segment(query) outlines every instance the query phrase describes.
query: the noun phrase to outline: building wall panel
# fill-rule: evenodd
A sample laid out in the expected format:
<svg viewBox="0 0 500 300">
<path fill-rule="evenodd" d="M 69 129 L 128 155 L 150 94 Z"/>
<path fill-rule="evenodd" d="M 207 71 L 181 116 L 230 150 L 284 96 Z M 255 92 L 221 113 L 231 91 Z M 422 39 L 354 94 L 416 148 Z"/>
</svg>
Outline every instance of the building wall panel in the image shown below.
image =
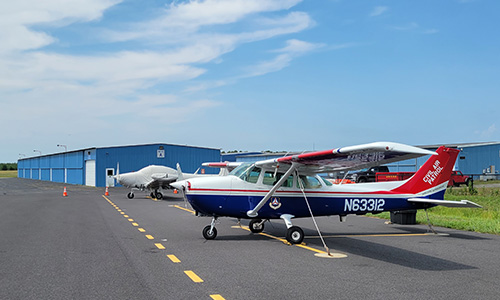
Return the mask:
<svg viewBox="0 0 500 300">
<path fill-rule="evenodd" d="M 50 181 L 50 169 L 44 168 L 42 169 L 41 170 L 41 180 L 48 181 Z"/>
<path fill-rule="evenodd" d="M 500 168 L 500 144 L 494 144 L 492 145 L 475 146 L 469 147 L 465 147 L 459 148 L 462 150 L 459 156 L 458 162 L 459 168 L 463 173 L 468 174 L 482 174 L 484 170 L 485 172 L 490 166 L 494 165 L 497 172 Z"/>
<path fill-rule="evenodd" d="M 181 166 L 183 172 L 194 172 L 200 167 L 203 162 L 212 161 L 220 161 L 220 150 L 216 149 L 194 147 L 163 144 L 152 144 L 150 145 L 144 145 L 117 147 L 101 148 L 96 148 L 96 186 L 105 186 L 106 172 L 106 168 L 113 168 L 116 175 L 118 162 L 119 164 L 119 173 L 125 173 L 139 170 L 144 167 L 150 165 L 161 165 L 170 167 L 175 169 L 178 162 Z M 218 172 L 218 170 L 210 168 L 209 172 Z"/>
<path fill-rule="evenodd" d="M 84 185 L 85 181 L 86 171 L 85 162 L 89 160 L 95 160 L 95 180 L 96 186 L 105 186 L 106 168 L 113 168 L 117 173 L 117 165 L 120 164 L 120 172 L 123 173 L 138 170 L 148 165 L 156 164 L 176 168 L 176 164 L 179 163 L 183 171 L 192 173 L 198 169 L 202 163 L 212 161 L 216 162 L 220 161 L 220 150 L 216 149 L 166 144 L 150 144 L 148 145 L 142 145 L 100 148 L 91 148 L 80 150 L 67 152 L 63 152 L 42 156 L 23 159 L 18 161 L 18 176 L 22 178 L 28 178 L 46 180 L 51 180 L 55 182 L 64 182 L 65 174 L 65 168 L 67 175 L 67 183 Z M 208 168 L 206 173 L 218 173 L 217 169 Z"/>
<path fill-rule="evenodd" d="M 74 184 L 84 185 L 83 178 L 83 170 L 80 168 L 68 168 L 67 171 L 67 183 Z"/>
</svg>

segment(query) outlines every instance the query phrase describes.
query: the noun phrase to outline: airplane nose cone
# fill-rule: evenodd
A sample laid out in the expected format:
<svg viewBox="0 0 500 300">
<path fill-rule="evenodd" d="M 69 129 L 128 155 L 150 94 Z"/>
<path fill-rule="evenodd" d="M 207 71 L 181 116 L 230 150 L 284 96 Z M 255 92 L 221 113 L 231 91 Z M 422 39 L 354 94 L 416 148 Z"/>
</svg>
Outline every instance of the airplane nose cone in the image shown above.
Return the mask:
<svg viewBox="0 0 500 300">
<path fill-rule="evenodd" d="M 171 186 L 179 190 L 183 190 L 185 186 L 185 181 L 177 181 L 169 184 L 171 185 Z"/>
<path fill-rule="evenodd" d="M 114 177 L 117 181 L 117 182 L 121 184 L 122 182 L 122 176 L 120 175 L 115 175 Z"/>
</svg>

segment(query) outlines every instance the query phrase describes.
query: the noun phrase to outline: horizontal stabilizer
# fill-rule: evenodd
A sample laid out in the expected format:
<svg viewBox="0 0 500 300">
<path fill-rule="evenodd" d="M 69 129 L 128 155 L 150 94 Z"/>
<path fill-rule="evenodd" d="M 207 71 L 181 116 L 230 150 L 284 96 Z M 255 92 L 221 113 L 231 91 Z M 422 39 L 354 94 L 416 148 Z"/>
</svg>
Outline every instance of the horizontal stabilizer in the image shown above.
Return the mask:
<svg viewBox="0 0 500 300">
<path fill-rule="evenodd" d="M 408 202 L 421 203 L 425 203 L 444 206 L 447 207 L 469 208 L 481 208 L 483 207 L 471 201 L 467 200 L 456 201 L 438 200 L 433 199 L 415 198 L 411 198 L 407 200 Z"/>
</svg>

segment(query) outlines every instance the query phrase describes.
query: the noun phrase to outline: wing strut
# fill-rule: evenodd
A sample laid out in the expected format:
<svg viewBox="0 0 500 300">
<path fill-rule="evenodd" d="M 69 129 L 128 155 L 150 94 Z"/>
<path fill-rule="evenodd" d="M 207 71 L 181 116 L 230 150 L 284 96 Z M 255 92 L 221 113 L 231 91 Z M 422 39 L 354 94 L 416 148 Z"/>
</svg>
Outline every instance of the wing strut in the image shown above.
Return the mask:
<svg viewBox="0 0 500 300">
<path fill-rule="evenodd" d="M 280 188 L 282 185 L 288 178 L 296 169 L 296 167 L 295 163 L 292 163 L 292 166 L 285 173 L 280 179 L 271 189 L 264 197 L 253 209 L 248 211 L 247 214 L 249 217 L 254 218 L 258 216 L 258 212 L 265 204 L 278 188 Z"/>
</svg>

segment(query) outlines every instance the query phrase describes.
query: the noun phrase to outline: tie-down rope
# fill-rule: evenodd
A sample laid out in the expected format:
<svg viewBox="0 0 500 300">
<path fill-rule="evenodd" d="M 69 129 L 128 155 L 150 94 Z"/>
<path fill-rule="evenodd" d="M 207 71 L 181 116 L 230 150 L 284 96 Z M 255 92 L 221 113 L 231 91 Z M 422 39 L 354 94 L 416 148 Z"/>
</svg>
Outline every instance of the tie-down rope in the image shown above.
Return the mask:
<svg viewBox="0 0 500 300">
<path fill-rule="evenodd" d="M 305 193 L 305 189 L 302 181 L 301 178 L 300 178 L 297 170 L 295 170 L 296 177 L 303 195 L 308 208 L 314 224 L 321 240 L 326 250 L 328 255 L 331 256 L 330 251 L 330 249 L 328 248 L 322 235 L 316 221 L 309 203 L 307 197 Z"/>
</svg>

